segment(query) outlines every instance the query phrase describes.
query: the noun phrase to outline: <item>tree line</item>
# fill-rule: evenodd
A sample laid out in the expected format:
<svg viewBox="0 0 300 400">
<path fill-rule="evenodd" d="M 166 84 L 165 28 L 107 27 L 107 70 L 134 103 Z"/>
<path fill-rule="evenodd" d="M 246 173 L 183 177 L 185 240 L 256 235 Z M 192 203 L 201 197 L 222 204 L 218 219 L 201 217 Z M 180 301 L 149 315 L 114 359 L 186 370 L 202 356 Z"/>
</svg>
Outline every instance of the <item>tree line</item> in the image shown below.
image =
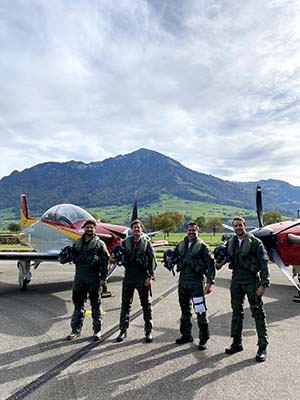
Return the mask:
<svg viewBox="0 0 300 400">
<path fill-rule="evenodd" d="M 174 232 L 183 230 L 186 228 L 187 224 L 192 218 L 188 217 L 181 213 L 174 211 L 166 211 L 159 214 L 149 214 L 144 224 L 148 231 L 155 231 L 159 230 L 170 231 Z M 215 217 L 207 219 L 203 216 L 199 216 L 193 220 L 199 225 L 201 231 L 211 232 L 215 233 L 224 231 L 223 225 L 223 221 L 221 218 Z M 265 226 L 266 225 L 282 221 L 282 216 L 277 210 L 273 210 L 268 212 L 265 212 L 263 217 Z"/>
<path fill-rule="evenodd" d="M 157 214 L 149 214 L 144 224 L 148 232 L 149 231 L 156 231 L 163 230 L 167 232 L 169 231 L 172 232 L 181 231 L 185 229 L 187 224 L 192 218 L 183 214 L 179 212 L 173 211 L 167 211 Z M 194 220 L 199 226 L 202 231 L 213 232 L 214 234 L 218 232 L 223 232 L 223 219 L 215 217 L 207 219 L 203 216 L 196 217 Z M 265 226 L 266 225 L 282 221 L 283 219 L 282 215 L 276 210 L 272 210 L 264 213 L 263 218 Z M 18 223 L 11 223 L 7 225 L 7 230 L 14 233 L 20 232 L 22 226 Z M 99 219 L 95 213 L 91 213 L 95 219 Z"/>
</svg>

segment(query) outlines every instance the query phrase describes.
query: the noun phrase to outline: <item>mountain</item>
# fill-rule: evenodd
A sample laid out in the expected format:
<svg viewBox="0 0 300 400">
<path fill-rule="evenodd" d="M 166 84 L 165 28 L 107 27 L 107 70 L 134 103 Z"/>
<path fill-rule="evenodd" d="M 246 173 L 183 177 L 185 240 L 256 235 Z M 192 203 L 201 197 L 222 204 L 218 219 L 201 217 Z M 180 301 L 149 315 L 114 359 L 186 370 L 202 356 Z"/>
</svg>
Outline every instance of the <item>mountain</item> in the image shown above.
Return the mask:
<svg viewBox="0 0 300 400">
<path fill-rule="evenodd" d="M 249 182 L 237 183 L 240 187 L 250 191 L 250 192 L 254 192 L 258 183 L 261 186 L 263 191 L 263 197 L 264 209 L 268 210 L 275 209 L 279 210 L 281 213 L 295 217 L 297 211 L 299 214 L 300 206 L 300 188 L 292 185 L 284 181 L 271 179 L 266 180 L 260 180 L 256 182 Z"/>
<path fill-rule="evenodd" d="M 228 205 L 251 209 L 255 209 L 255 192 L 256 182 L 243 183 L 226 181 L 213 176 L 197 172 L 185 167 L 178 162 L 160 153 L 145 149 L 140 149 L 129 154 L 122 155 L 99 162 L 92 162 L 88 164 L 82 162 L 72 161 L 62 163 L 54 162 L 42 163 L 21 172 L 15 171 L 0 180 L 0 209 L 13 208 L 18 210 L 20 194 L 26 193 L 30 201 L 30 210 L 37 213 L 41 213 L 54 204 L 65 203 L 73 203 L 83 207 L 98 207 L 110 205 L 125 205 L 132 204 L 134 192 L 138 191 L 139 205 L 144 206 L 158 200 L 162 194 L 169 194 L 182 199 Z M 300 208 L 300 189 L 281 181 L 261 181 L 266 209 L 275 208 L 284 213 L 295 213 L 295 209 Z"/>
</svg>

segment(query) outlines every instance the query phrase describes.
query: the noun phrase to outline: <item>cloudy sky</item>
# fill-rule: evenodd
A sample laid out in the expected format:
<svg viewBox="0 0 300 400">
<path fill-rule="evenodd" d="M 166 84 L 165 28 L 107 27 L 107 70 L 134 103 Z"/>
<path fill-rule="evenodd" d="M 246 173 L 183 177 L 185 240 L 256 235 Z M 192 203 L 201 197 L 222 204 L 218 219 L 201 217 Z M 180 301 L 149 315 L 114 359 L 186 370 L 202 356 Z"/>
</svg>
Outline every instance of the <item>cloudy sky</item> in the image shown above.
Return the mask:
<svg viewBox="0 0 300 400">
<path fill-rule="evenodd" d="M 271 178 L 284 180 L 300 187 L 300 0 L 167 0 L 0 0 L 0 146 L 1 150 L 0 179 L 15 170 L 22 170 L 46 161 L 101 161 L 107 158 L 129 153 L 142 147 L 158 151 L 197 171 L 214 175 L 223 179 L 243 181 Z"/>
</svg>

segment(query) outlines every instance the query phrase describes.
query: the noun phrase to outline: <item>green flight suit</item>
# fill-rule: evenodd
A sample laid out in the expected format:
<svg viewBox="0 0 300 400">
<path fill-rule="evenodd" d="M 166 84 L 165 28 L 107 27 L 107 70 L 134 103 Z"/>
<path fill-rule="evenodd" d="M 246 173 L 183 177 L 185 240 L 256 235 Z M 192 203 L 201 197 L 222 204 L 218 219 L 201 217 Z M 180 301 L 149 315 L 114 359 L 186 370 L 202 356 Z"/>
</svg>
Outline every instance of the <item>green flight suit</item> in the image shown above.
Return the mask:
<svg viewBox="0 0 300 400">
<path fill-rule="evenodd" d="M 237 343 L 242 341 L 242 334 L 244 314 L 243 306 L 245 295 L 247 295 L 252 315 L 255 320 L 256 328 L 258 339 L 258 345 L 264 349 L 268 343 L 268 337 L 265 312 L 264 311 L 262 298 L 256 295 L 256 291 L 259 286 L 268 287 L 270 286 L 269 276 L 268 257 L 267 253 L 261 241 L 248 232 L 245 238 L 239 246 L 238 236 L 232 237 L 227 244 L 227 251 L 230 262 L 229 267 L 232 271 L 232 277 L 230 289 L 231 297 L 232 316 L 231 329 L 231 336 Z"/>
<path fill-rule="evenodd" d="M 100 285 L 100 280 L 106 280 L 108 269 L 108 265 L 109 255 L 105 244 L 98 236 L 94 236 L 90 241 L 86 242 L 83 236 L 76 241 L 73 246 L 73 258 L 75 265 L 75 276 L 73 286 L 72 299 L 75 308 L 71 320 L 71 324 L 72 332 L 80 331 L 82 328 L 85 315 L 84 302 L 88 293 L 91 306 L 93 325 L 93 329 L 95 333 L 100 332 L 102 324 L 101 299 L 99 295 Z"/>
<path fill-rule="evenodd" d="M 181 308 L 180 331 L 182 335 L 187 337 L 191 335 L 192 327 L 192 321 L 191 302 L 193 298 L 203 297 L 204 306 L 206 310 L 204 294 L 204 280 L 206 275 L 207 283 L 214 284 L 215 282 L 215 266 L 208 247 L 203 241 L 199 238 L 189 246 L 188 236 L 186 237 L 175 247 L 175 252 L 178 258 L 177 270 L 180 274 L 179 276 L 178 293 L 179 303 Z M 202 311 L 203 312 L 196 312 L 199 331 L 199 338 L 201 343 L 206 343 L 209 338 L 209 328 L 208 324 L 207 313 Z"/>
<path fill-rule="evenodd" d="M 146 335 L 152 332 L 152 308 L 150 300 L 150 288 L 144 285 L 146 280 L 149 276 L 153 277 L 157 264 L 155 256 L 150 240 L 143 234 L 135 246 L 133 236 L 126 238 L 122 243 L 124 251 L 124 260 L 125 274 L 122 286 L 122 300 L 119 325 L 122 332 L 126 332 L 129 326 L 129 317 L 135 289 L 138 291 L 141 305 L 143 309 L 144 327 Z"/>
</svg>

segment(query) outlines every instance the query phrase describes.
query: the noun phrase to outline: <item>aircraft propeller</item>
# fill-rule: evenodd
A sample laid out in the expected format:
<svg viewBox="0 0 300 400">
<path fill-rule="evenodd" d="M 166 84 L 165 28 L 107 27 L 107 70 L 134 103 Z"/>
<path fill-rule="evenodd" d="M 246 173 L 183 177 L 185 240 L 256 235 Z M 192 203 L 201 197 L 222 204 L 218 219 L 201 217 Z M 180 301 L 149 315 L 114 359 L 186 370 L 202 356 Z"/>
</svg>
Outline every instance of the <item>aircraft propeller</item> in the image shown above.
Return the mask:
<svg viewBox="0 0 300 400">
<path fill-rule="evenodd" d="M 258 184 L 257 186 L 256 191 L 256 210 L 258 219 L 259 227 L 260 228 L 264 227 L 263 226 L 263 214 L 262 199 L 261 188 Z"/>
<path fill-rule="evenodd" d="M 300 221 L 297 221 L 296 223 L 283 228 L 283 229 L 276 232 L 269 226 L 263 226 L 263 215 L 262 198 L 261 189 L 260 185 L 257 185 L 256 192 L 256 209 L 258 220 L 259 226 L 260 227 L 250 232 L 255 236 L 259 238 L 263 243 L 267 251 L 269 256 L 295 287 L 296 287 L 299 292 L 300 288 L 294 280 L 292 275 L 282 260 L 280 255 L 276 248 L 278 241 L 278 235 L 286 230 L 291 228 L 300 224 Z M 287 239 L 289 243 L 295 243 L 300 244 L 300 237 L 296 235 L 289 233 Z"/>
<path fill-rule="evenodd" d="M 131 221 L 135 221 L 134 220 L 138 219 L 138 213 L 137 198 L 137 191 L 135 191 L 134 203 L 132 212 Z"/>
</svg>

